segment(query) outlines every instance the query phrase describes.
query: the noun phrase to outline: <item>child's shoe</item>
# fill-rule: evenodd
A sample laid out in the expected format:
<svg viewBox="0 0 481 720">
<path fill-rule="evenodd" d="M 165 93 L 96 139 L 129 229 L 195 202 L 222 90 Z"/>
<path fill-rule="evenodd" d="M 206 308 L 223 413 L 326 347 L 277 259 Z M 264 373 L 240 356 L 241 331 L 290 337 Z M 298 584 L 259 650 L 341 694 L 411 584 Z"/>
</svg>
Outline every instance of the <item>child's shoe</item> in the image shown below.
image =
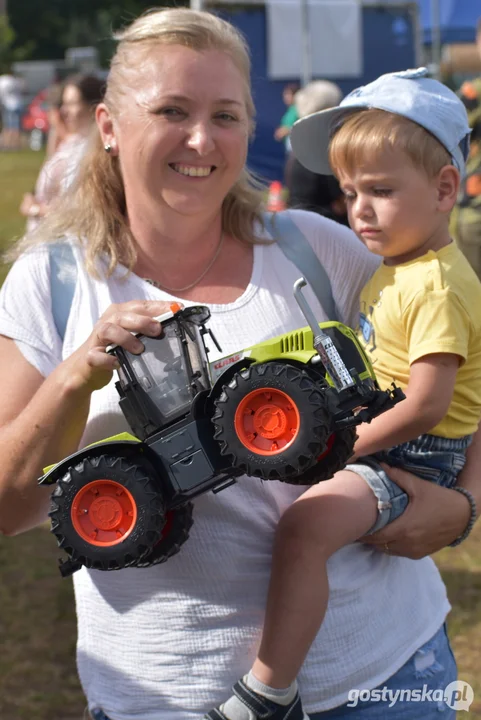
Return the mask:
<svg viewBox="0 0 481 720">
<path fill-rule="evenodd" d="M 234 697 L 224 704 L 206 714 L 203 720 L 310 720 L 303 710 L 301 700 L 296 687 L 294 697 L 286 704 L 281 704 L 267 698 L 248 687 L 243 679 L 233 686 Z M 228 704 L 229 715 L 225 714 L 224 710 Z"/>
</svg>

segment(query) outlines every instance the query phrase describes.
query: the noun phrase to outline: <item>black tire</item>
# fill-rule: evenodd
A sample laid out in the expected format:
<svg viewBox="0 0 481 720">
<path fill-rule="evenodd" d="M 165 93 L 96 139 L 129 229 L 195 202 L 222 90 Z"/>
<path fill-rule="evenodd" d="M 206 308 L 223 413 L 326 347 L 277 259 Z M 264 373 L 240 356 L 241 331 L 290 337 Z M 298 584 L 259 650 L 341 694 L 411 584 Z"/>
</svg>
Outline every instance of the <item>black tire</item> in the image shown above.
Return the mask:
<svg viewBox="0 0 481 720">
<path fill-rule="evenodd" d="M 270 480 L 278 480 L 298 484 L 296 476 L 305 471 L 315 463 L 317 458 L 325 448 L 331 425 L 331 415 L 328 409 L 326 396 L 306 371 L 285 363 L 270 362 L 254 365 L 234 375 L 230 382 L 224 387 L 221 394 L 214 402 L 215 410 L 212 421 L 215 427 L 214 437 L 220 445 L 221 454 L 231 456 L 232 465 L 248 475 Z M 236 413 L 245 397 L 251 393 L 265 389 L 267 398 L 269 390 L 277 390 L 286 395 L 297 410 L 300 420 L 296 435 L 284 448 L 272 454 L 261 454 L 246 445 L 239 437 L 235 424 Z"/>
<path fill-rule="evenodd" d="M 73 561 L 97 570 L 116 570 L 131 566 L 145 556 L 160 539 L 165 517 L 163 500 L 159 491 L 153 468 L 142 456 L 128 457 L 102 455 L 85 458 L 65 474 L 58 482 L 52 494 L 49 515 L 51 519 L 51 530 L 56 537 L 59 545 Z M 86 491 L 82 488 L 95 481 L 112 481 L 127 490 L 134 502 L 137 515 L 128 535 L 115 545 L 97 545 L 87 540 L 75 529 L 72 514 L 72 506 Z M 89 510 L 82 510 L 89 516 Z"/>
<path fill-rule="evenodd" d="M 150 552 L 140 560 L 136 562 L 135 566 L 139 568 L 144 568 L 165 562 L 180 551 L 183 544 L 187 541 L 193 522 L 193 505 L 189 502 L 182 506 L 166 513 L 166 518 L 160 539 Z"/>
<path fill-rule="evenodd" d="M 315 465 L 300 475 L 296 479 L 298 485 L 313 485 L 325 480 L 332 478 L 334 474 L 345 467 L 351 457 L 357 436 L 355 427 L 334 431 L 334 441 L 332 447 L 328 450 L 324 456 L 319 459 Z"/>
</svg>

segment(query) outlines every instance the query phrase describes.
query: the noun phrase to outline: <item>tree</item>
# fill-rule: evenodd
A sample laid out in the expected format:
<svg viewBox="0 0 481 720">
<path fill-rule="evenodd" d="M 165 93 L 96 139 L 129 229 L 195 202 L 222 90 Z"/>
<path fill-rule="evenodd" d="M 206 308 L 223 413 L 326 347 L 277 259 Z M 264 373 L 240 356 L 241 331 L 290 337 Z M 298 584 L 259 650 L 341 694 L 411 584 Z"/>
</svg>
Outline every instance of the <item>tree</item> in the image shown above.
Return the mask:
<svg viewBox="0 0 481 720">
<path fill-rule="evenodd" d="M 18 44 L 15 47 L 16 33 L 10 25 L 7 16 L 0 14 L 0 74 L 8 71 L 13 62 L 25 59 L 32 52 L 32 43 L 26 42 L 23 46 Z"/>
<path fill-rule="evenodd" d="M 14 33 L 12 47 L 14 51 L 24 49 L 28 49 L 28 58 L 21 59 L 63 59 L 68 47 L 89 45 L 96 46 L 105 65 L 111 55 L 113 46 L 111 38 L 112 30 L 127 24 L 144 11 L 152 7 L 152 0 L 69 0 L 41 0 L 41 22 L 39 22 L 39 0 L 16 0 L 8 4 L 8 10 L 10 23 Z M 160 0 L 159 6 L 177 4 L 174 0 Z"/>
</svg>

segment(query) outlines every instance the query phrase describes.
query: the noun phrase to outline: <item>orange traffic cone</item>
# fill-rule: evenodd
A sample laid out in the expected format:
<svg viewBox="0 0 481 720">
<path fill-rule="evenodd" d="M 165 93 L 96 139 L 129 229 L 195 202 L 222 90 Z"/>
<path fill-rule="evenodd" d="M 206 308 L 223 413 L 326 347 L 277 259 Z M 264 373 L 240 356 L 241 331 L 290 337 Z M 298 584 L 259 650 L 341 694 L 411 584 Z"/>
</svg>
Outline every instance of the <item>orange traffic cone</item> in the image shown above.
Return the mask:
<svg viewBox="0 0 481 720">
<path fill-rule="evenodd" d="M 276 212 L 281 211 L 286 209 L 286 204 L 283 197 L 283 187 L 281 182 L 277 181 L 274 181 L 270 183 L 267 201 L 267 210 L 271 212 Z"/>
</svg>

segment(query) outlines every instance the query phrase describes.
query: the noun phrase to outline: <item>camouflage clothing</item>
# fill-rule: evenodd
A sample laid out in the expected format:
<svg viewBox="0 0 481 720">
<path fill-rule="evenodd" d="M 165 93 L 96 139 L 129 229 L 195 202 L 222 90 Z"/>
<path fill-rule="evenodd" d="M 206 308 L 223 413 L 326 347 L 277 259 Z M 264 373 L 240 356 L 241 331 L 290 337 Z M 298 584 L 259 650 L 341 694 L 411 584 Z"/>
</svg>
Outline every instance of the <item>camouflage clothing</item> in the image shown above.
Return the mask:
<svg viewBox="0 0 481 720">
<path fill-rule="evenodd" d="M 458 204 L 453 214 L 452 230 L 456 240 L 461 250 L 481 280 L 481 77 L 465 83 L 461 87 L 459 95 L 467 110 L 469 123 L 473 130 L 471 137 L 471 149 L 466 168 L 466 176 L 462 182 L 458 199 Z"/>
</svg>

